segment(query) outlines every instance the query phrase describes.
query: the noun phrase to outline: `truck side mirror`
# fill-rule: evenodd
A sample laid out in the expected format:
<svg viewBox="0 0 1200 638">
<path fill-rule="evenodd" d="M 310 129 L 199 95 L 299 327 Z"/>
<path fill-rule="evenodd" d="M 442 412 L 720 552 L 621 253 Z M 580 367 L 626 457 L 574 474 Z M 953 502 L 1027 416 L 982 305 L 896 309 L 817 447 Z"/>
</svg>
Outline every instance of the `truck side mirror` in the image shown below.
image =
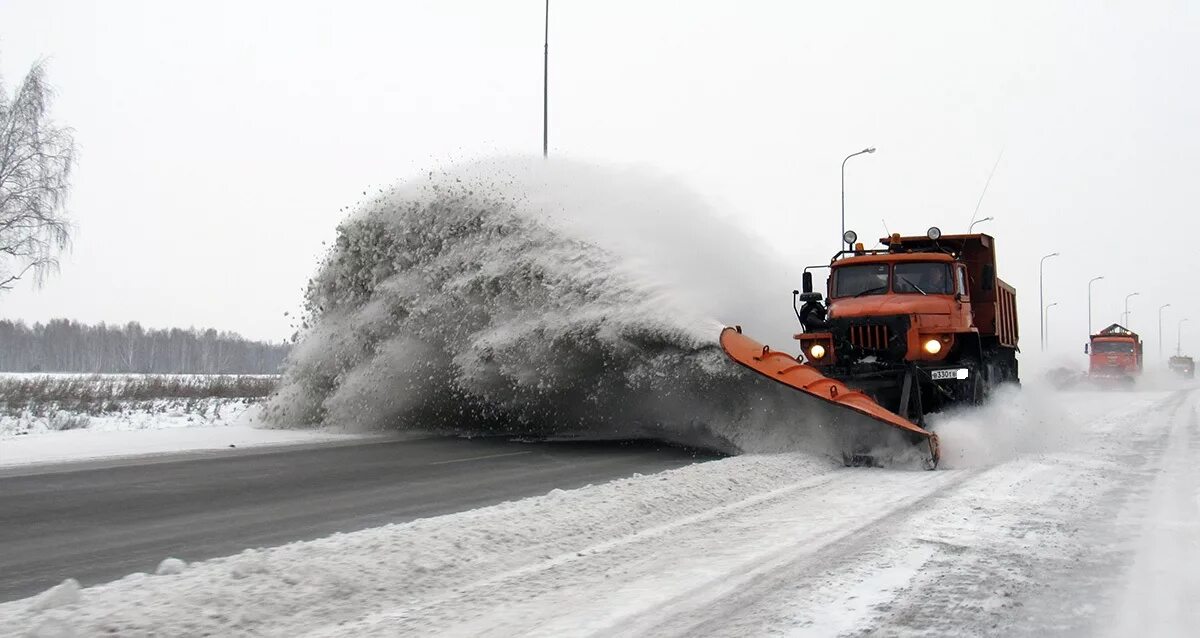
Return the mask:
<svg viewBox="0 0 1200 638">
<path fill-rule="evenodd" d="M 805 293 L 809 293 L 813 292 L 813 286 L 812 273 L 809 271 L 804 271 L 802 275 L 802 291 Z"/>
<path fill-rule="evenodd" d="M 982 269 L 981 285 L 983 290 L 990 291 L 994 289 L 995 285 L 995 272 L 994 267 L 990 264 L 985 264 Z"/>
<path fill-rule="evenodd" d="M 1085 354 L 1088 354 L 1089 352 L 1089 344 L 1085 343 L 1085 351 L 1084 349 Z"/>
</svg>

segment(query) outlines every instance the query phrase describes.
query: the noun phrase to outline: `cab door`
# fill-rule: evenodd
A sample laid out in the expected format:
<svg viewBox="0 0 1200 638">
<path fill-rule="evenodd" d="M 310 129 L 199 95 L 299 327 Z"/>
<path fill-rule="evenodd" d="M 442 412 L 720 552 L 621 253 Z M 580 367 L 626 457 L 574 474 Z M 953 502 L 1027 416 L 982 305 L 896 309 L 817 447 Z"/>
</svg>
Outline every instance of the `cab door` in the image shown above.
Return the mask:
<svg viewBox="0 0 1200 638">
<path fill-rule="evenodd" d="M 961 330 L 965 331 L 974 325 L 974 309 L 970 302 L 968 277 L 965 264 L 955 264 L 954 270 L 955 298 L 957 302 L 958 313 L 956 318 Z"/>
</svg>

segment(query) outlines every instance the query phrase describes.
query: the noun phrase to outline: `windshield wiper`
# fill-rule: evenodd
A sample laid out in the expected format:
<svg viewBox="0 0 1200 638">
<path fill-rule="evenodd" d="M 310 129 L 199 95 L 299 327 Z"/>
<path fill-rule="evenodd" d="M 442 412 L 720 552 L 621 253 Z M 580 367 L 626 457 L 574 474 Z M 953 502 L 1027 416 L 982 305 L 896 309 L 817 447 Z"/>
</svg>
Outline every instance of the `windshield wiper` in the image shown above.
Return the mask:
<svg viewBox="0 0 1200 638">
<path fill-rule="evenodd" d="M 885 285 L 875 287 L 866 289 L 854 295 L 855 298 L 874 292 L 881 291 L 885 291 L 888 286 Z"/>
<path fill-rule="evenodd" d="M 922 294 L 927 296 L 927 293 L 914 283 L 910 280 L 905 277 L 901 276 L 897 278 L 909 285 L 913 288 L 918 292 Z"/>
</svg>

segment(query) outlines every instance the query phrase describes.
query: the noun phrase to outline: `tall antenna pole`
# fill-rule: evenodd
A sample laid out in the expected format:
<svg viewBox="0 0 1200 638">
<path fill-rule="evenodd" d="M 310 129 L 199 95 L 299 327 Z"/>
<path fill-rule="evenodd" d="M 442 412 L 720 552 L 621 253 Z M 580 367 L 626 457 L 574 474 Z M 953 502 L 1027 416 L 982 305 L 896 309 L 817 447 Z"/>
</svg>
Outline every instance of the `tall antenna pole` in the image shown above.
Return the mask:
<svg viewBox="0 0 1200 638">
<path fill-rule="evenodd" d="M 544 59 L 543 107 L 543 156 L 548 158 L 548 41 L 549 19 L 549 9 L 550 1 L 546 0 L 545 7 Z"/>
<path fill-rule="evenodd" d="M 971 219 L 971 227 L 974 224 L 983 200 L 991 180 L 1002 158 L 1005 149 L 1002 148 L 986 181 Z"/>
</svg>

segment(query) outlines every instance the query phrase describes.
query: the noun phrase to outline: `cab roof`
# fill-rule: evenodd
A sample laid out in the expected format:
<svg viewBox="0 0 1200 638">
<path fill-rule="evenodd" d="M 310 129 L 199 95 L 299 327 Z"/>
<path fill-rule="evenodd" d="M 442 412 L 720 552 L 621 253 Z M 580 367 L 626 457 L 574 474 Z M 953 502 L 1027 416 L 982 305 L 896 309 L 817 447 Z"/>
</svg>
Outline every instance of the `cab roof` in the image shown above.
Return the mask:
<svg viewBox="0 0 1200 638">
<path fill-rule="evenodd" d="M 1119 324 L 1115 323 L 1090 336 L 1092 339 L 1098 341 L 1120 341 L 1132 339 L 1136 341 L 1139 337 L 1136 333 Z"/>
<path fill-rule="evenodd" d="M 833 268 L 859 264 L 893 263 L 908 262 L 933 262 L 952 263 L 956 260 L 950 255 L 944 253 L 926 252 L 915 252 L 913 253 L 881 253 L 847 256 L 843 257 L 832 264 Z"/>
</svg>

